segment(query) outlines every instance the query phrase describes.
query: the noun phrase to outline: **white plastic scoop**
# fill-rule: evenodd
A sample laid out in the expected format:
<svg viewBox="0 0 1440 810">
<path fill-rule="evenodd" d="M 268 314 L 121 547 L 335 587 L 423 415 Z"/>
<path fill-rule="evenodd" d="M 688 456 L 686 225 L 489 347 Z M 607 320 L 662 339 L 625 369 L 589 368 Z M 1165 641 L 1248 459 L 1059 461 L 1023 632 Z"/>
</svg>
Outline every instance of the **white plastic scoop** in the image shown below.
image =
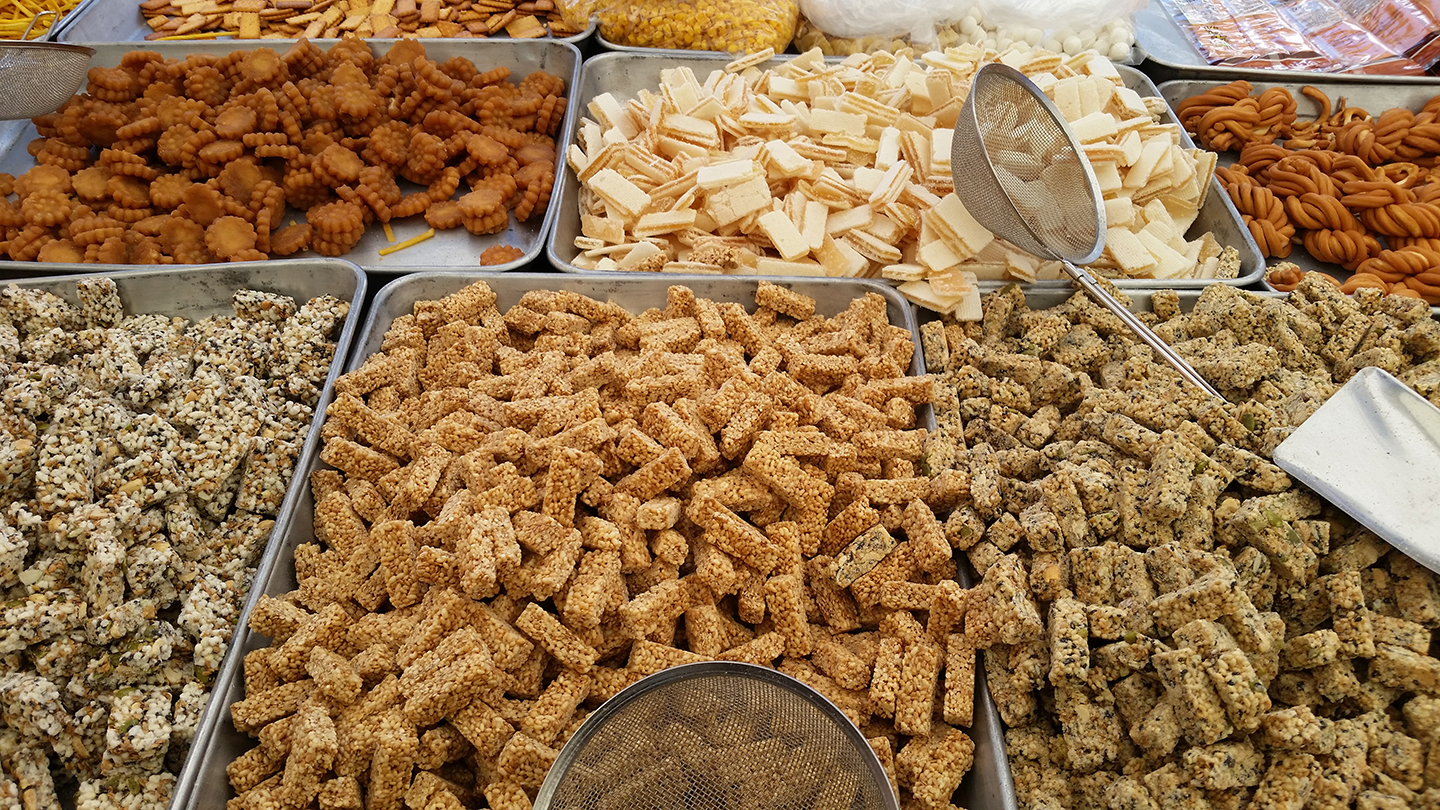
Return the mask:
<svg viewBox="0 0 1440 810">
<path fill-rule="evenodd" d="M 1385 371 L 1372 367 L 1361 370 L 1275 449 L 1273 462 L 1397 549 L 1433 571 L 1440 573 L 1440 409 Z"/>
</svg>

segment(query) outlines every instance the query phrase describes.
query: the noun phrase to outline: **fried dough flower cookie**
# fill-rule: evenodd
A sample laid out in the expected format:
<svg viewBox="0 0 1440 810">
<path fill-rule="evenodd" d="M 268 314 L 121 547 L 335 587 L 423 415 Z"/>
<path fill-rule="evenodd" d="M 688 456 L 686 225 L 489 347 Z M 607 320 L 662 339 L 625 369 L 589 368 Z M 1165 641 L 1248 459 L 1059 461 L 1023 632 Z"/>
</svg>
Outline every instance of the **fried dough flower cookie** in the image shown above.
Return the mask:
<svg viewBox="0 0 1440 810">
<path fill-rule="evenodd" d="M 258 260 L 312 249 L 325 256 L 343 256 L 359 242 L 369 224 L 423 215 L 436 228 L 464 227 L 476 234 L 494 234 L 530 217 L 548 205 L 554 183 L 555 134 L 566 110 L 565 80 L 542 72 L 512 77 L 508 68 L 485 69 L 461 57 L 432 61 L 419 41 L 401 41 L 377 58 L 361 41 L 348 39 L 325 51 L 303 39 L 282 53 L 268 49 L 167 59 L 150 51 L 127 54 L 118 66 L 92 68 L 85 92 L 34 122 L 39 136 L 28 148 L 37 165 L 18 177 L 0 176 L 0 258 L 30 261 L 181 263 Z"/>
</svg>

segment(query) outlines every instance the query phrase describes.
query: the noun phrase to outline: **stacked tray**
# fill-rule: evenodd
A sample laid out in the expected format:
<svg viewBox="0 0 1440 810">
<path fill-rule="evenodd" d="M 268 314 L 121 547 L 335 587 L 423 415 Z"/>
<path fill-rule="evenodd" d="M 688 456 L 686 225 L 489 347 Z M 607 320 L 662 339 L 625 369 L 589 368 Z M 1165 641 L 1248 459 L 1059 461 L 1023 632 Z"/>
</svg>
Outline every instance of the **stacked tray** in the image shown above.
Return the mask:
<svg viewBox="0 0 1440 810">
<path fill-rule="evenodd" d="M 97 276 L 114 280 L 127 314 L 157 314 L 182 317 L 193 321 L 214 315 L 233 314 L 231 295 L 241 288 L 284 294 L 301 303 L 311 298 L 328 294 L 352 304 L 336 341 L 335 354 L 297 461 L 294 477 L 276 519 L 271 536 L 257 564 L 256 582 L 266 582 L 281 563 L 282 538 L 290 536 L 292 521 L 310 522 L 310 508 L 299 501 L 309 488 L 295 485 L 318 458 L 323 412 L 358 329 L 366 291 L 366 275 L 352 263 L 332 258 L 189 267 L 181 269 L 118 269 L 96 274 L 94 265 L 65 266 L 63 271 L 76 274 L 58 277 L 30 278 L 4 282 L 25 288 L 45 291 L 77 304 L 76 281 Z M 191 750 L 180 770 L 170 807 L 185 807 L 189 794 L 203 774 L 205 744 L 228 712 L 228 704 L 221 699 L 227 674 L 238 668 L 241 656 L 235 654 L 239 625 L 213 685 L 210 699 L 200 719 Z M 245 613 L 261 591 L 253 586 L 245 598 Z"/>
<path fill-rule="evenodd" d="M 497 295 L 496 306 L 504 313 L 527 291 L 537 289 L 570 290 L 599 300 L 616 302 L 633 313 L 666 305 L 666 289 L 674 283 L 689 286 L 697 296 L 719 301 L 741 302 L 752 312 L 759 278 L 688 276 L 581 277 L 515 273 L 483 279 Z M 267 645 L 268 641 L 246 627 L 250 607 L 259 594 L 278 596 L 298 587 L 294 564 L 294 548 L 314 539 L 312 492 L 305 483 L 312 471 L 326 467 L 314 453 L 297 468 L 291 498 L 297 507 L 272 549 L 275 562 L 257 576 L 250 601 L 231 644 L 238 653 L 230 656 L 215 686 L 216 700 L 227 706 L 245 697 L 241 661 L 246 653 Z M 1008 767 L 999 717 L 977 666 L 976 718 L 969 734 L 977 741 L 974 766 L 957 792 L 957 799 L 966 807 L 1015 808 L 1016 801 Z M 397 318 L 411 313 L 416 301 L 436 300 L 476 281 L 480 276 L 457 273 L 417 273 L 395 281 L 383 288 L 373 302 L 346 369 L 354 370 L 381 347 L 386 331 Z M 175 803 L 174 808 L 218 808 L 233 796 L 224 768 L 256 743 L 252 738 L 236 730 L 228 712 L 219 715 L 215 730 L 204 743 L 198 783 L 185 804 Z M 918 343 L 918 328 L 913 310 L 892 287 L 871 281 L 844 279 L 826 280 L 805 279 L 781 281 L 784 286 L 815 298 L 819 314 L 832 315 L 844 310 L 852 300 L 871 292 L 885 297 L 890 323 L 909 330 Z M 920 414 L 924 428 L 934 429 L 934 415 L 927 406 Z M 923 365 L 917 350 L 909 373 L 923 374 Z"/>
<path fill-rule="evenodd" d="M 369 225 L 361 241 L 342 258 L 360 265 L 366 271 L 385 275 L 411 272 L 420 267 L 477 268 L 481 252 L 494 245 L 509 244 L 525 252 L 520 259 L 484 268 L 495 273 L 524 266 L 540 255 L 546 236 L 558 214 L 559 195 L 553 195 L 544 216 L 521 223 L 511 218 L 504 232 L 477 237 L 460 228 L 437 232 L 434 238 L 384 257 L 377 251 L 389 245 L 378 222 Z M 540 69 L 566 80 L 567 107 L 556 142 L 557 160 L 563 160 L 575 117 L 581 57 L 574 44 L 556 40 L 487 40 L 423 39 L 428 57 L 439 62 L 456 56 L 471 60 L 482 70 L 500 66 L 509 67 L 515 80 Z M 153 42 L 145 43 L 104 42 L 90 44 L 95 50 L 91 66 L 115 67 L 127 53 L 138 50 L 157 52 L 167 58 L 183 59 L 192 54 L 218 54 L 269 48 L 283 52 L 290 44 L 284 41 L 250 40 L 242 41 Z M 38 133 L 29 121 L 0 122 L 0 171 L 18 175 L 35 165 L 25 148 Z M 428 226 L 420 216 L 393 223 L 397 243 L 424 231 Z M 54 265 L 48 267 L 31 262 L 0 262 L 0 269 L 29 274 L 63 272 Z M 397 40 L 366 40 L 366 44 L 377 57 L 387 53 Z M 304 213 L 291 210 L 286 218 L 304 222 Z"/>
<path fill-rule="evenodd" d="M 582 101 L 581 109 L 571 121 L 571 131 L 566 134 L 566 142 L 574 142 L 589 101 L 604 93 L 614 93 L 617 99 L 633 98 L 639 90 L 659 88 L 661 70 L 681 66 L 690 67 L 702 81 L 709 72 L 722 68 L 731 58 L 724 55 L 665 56 L 629 52 L 604 54 L 588 59 L 583 68 L 577 95 Z M 1222 280 L 1200 279 L 1121 279 L 1114 281 L 1118 287 L 1141 289 L 1169 288 L 1182 289 L 1199 288 L 1217 281 L 1235 286 L 1257 283 L 1263 275 L 1264 263 L 1254 242 L 1230 200 L 1213 178 L 1210 192 L 1190 232 L 1193 238 L 1206 231 L 1212 231 L 1222 246 L 1234 246 L 1240 253 L 1241 269 L 1239 278 Z M 579 182 L 574 171 L 567 165 L 559 192 L 560 208 L 547 250 L 548 259 L 560 272 L 582 273 L 572 262 L 579 252 L 574 246 L 575 237 L 581 235 L 579 207 Z M 1125 84 L 1142 96 L 1159 97 L 1161 93 L 1144 74 L 1132 68 L 1118 66 Z M 1069 287 L 1069 281 L 1036 282 L 1039 287 Z M 773 67 L 787 60 L 782 56 L 761 67 Z M 1183 145 L 1191 148 L 1194 144 L 1182 132 Z M 1167 121 L 1174 122 L 1173 115 L 1167 112 Z"/>
</svg>

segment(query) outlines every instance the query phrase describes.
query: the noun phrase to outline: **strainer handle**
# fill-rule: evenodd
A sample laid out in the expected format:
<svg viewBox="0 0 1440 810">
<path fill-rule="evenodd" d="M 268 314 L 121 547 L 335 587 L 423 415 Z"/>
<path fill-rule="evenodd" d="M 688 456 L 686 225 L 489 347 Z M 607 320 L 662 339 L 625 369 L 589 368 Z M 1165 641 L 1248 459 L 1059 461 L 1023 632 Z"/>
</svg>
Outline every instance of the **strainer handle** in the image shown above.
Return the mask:
<svg viewBox="0 0 1440 810">
<path fill-rule="evenodd" d="M 59 12 L 52 9 L 48 9 L 40 12 L 33 16 L 29 24 L 22 34 L 20 39 L 23 41 L 29 40 L 31 32 L 42 18 L 48 16 L 52 18 L 51 23 L 52 27 L 54 22 L 58 20 Z"/>
<path fill-rule="evenodd" d="M 1224 397 L 1182 357 L 1142 321 L 1104 289 L 1089 272 L 1067 261 L 1061 261 L 1070 276 L 1095 300 L 1121 319 L 1134 334 L 1148 345 L 1185 379 L 1221 401 L 1225 401 Z"/>
</svg>

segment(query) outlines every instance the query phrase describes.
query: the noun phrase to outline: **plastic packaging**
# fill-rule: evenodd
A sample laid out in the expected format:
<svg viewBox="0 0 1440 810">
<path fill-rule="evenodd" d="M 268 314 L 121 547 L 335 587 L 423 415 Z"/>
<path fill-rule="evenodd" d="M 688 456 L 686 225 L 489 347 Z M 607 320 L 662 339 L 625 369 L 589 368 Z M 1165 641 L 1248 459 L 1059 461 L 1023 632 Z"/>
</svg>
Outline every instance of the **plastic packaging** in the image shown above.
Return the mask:
<svg viewBox="0 0 1440 810">
<path fill-rule="evenodd" d="M 584 29 L 593 15 L 597 19 L 601 36 L 609 42 L 620 46 L 751 53 L 770 47 L 779 54 L 788 47 L 794 34 L 798 16 L 796 0 L 558 0 L 557 4 L 569 25 Z"/>
<path fill-rule="evenodd" d="M 937 26 L 961 19 L 972 6 L 968 0 L 842 0 L 800 0 L 800 11 L 808 21 L 825 34 L 846 38 L 875 37 L 886 38 L 905 37 L 916 47 L 933 48 L 940 45 L 935 33 Z"/>
<path fill-rule="evenodd" d="M 1122 0 L 1109 6 L 1107 13 L 1096 13 L 1097 0 L 1066 0 L 1050 6 L 1062 15 L 1052 20 L 1034 10 L 1020 14 L 990 0 L 971 5 L 976 0 L 944 0 L 921 4 L 916 0 L 899 0 L 900 6 L 881 0 L 800 0 L 801 18 L 795 41 L 799 51 L 818 46 L 826 55 L 845 55 L 883 50 L 914 53 L 972 44 L 1003 52 L 1013 45 L 1037 46 L 1052 52 L 1074 55 L 1093 49 L 1114 61 L 1133 64 L 1140 59 L 1133 51 L 1134 31 L 1130 18 L 1135 9 L 1144 5 L 1144 0 Z"/>
<path fill-rule="evenodd" d="M 1404 58 L 1402 53 L 1388 47 L 1337 7 L 1326 0 L 1283 0 L 1277 4 L 1286 17 L 1300 30 L 1308 34 L 1310 41 L 1335 62 L 1348 67 L 1365 68 L 1367 72 L 1382 72 L 1394 75 L 1423 75 L 1423 68 Z"/>
<path fill-rule="evenodd" d="M 1428 68 L 1440 61 L 1440 18 L 1426 3 L 1409 0 L 1335 0 L 1335 4 L 1357 24 L 1391 49 L 1410 58 L 1421 67 Z"/>
<path fill-rule="evenodd" d="M 1066 30 L 1096 29 L 1116 20 L 1128 19 L 1147 5 L 1146 0 L 979 0 L 978 7 L 985 17 L 999 26 L 1036 28 L 1049 32 Z"/>
<path fill-rule="evenodd" d="M 1236 66 L 1326 72 L 1338 70 L 1340 66 L 1324 54 L 1277 11 L 1261 0 L 1240 0 L 1231 4 L 1218 3 L 1213 0 L 1160 0 L 1180 29 L 1209 63 Z"/>
<path fill-rule="evenodd" d="M 1440 15 L 1434 8 L 1433 0 L 1219 0 L 1159 0 L 1180 29 L 1208 62 L 1219 65 L 1321 72 L 1350 72 L 1386 75 L 1419 75 L 1440 60 Z"/>
</svg>

